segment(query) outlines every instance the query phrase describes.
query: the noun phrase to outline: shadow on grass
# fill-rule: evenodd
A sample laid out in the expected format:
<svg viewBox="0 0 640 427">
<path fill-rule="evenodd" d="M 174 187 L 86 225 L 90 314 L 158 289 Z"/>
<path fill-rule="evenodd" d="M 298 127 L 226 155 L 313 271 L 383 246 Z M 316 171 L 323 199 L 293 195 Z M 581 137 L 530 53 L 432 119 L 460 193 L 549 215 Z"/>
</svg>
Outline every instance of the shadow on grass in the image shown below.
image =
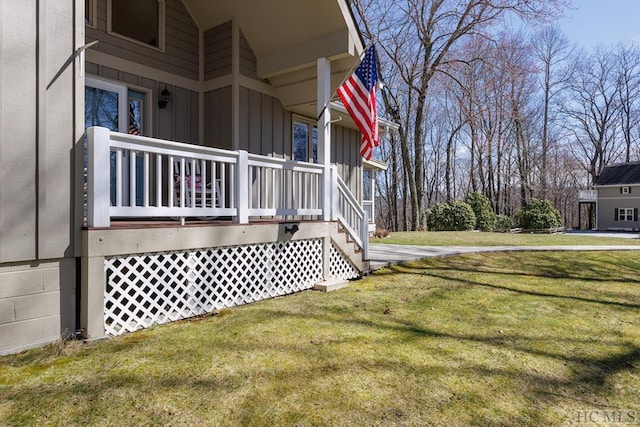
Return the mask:
<svg viewBox="0 0 640 427">
<path fill-rule="evenodd" d="M 573 256 L 567 261 L 567 252 L 538 253 L 531 259 L 524 252 L 504 253 L 484 253 L 482 257 L 493 258 L 506 258 L 512 262 L 506 265 L 504 271 L 491 267 L 486 267 L 486 263 L 478 260 L 476 254 L 468 254 L 451 257 L 428 258 L 418 261 L 396 265 L 376 272 L 375 275 L 385 275 L 409 272 L 406 270 L 428 270 L 442 268 L 463 272 L 468 272 L 559 279 L 578 280 L 588 282 L 599 282 L 614 281 L 622 283 L 640 284 L 640 279 L 635 278 L 640 268 L 640 262 L 628 259 L 614 260 L 607 259 L 608 253 L 598 252 L 580 253 L 579 257 Z M 597 264 L 603 264 L 599 268 Z"/>
</svg>

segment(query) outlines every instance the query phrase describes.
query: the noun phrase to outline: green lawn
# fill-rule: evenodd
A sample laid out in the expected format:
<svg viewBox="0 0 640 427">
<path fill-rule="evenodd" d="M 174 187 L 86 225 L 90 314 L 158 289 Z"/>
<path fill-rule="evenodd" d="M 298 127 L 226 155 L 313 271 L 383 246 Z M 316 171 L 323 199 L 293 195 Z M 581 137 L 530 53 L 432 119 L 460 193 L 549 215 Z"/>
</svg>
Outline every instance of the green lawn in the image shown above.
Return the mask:
<svg viewBox="0 0 640 427">
<path fill-rule="evenodd" d="M 554 425 L 576 420 L 584 410 L 635 410 L 636 423 L 640 414 L 640 255 L 635 252 L 592 252 L 496 253 L 431 259 L 378 272 L 344 289 L 327 294 L 310 291 L 223 311 L 216 316 L 164 326 L 88 344 L 73 343 L 63 348 L 55 346 L 0 358 L 0 425 L 348 425 L 480 425 Z"/>
<path fill-rule="evenodd" d="M 439 246 L 538 246 L 579 245 L 640 245 L 640 239 L 634 239 L 610 237 L 605 237 L 594 235 L 558 234 L 551 235 L 547 234 L 516 234 L 464 231 L 462 232 L 392 232 L 389 237 L 378 239 L 371 239 L 371 243 L 399 244 L 412 245 Z"/>
</svg>

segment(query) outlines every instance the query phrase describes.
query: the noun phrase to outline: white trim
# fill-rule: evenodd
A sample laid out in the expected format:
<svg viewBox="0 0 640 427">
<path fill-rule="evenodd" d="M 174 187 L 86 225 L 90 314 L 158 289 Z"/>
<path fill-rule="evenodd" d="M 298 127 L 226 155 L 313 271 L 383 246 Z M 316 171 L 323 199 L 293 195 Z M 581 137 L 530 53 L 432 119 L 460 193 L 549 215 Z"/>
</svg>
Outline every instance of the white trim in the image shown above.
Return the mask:
<svg viewBox="0 0 640 427">
<path fill-rule="evenodd" d="M 314 164 L 318 164 L 313 162 L 313 127 L 317 128 L 318 141 L 317 139 L 318 146 L 317 150 L 318 158 L 318 162 L 320 162 L 320 144 L 319 140 L 320 136 L 318 126 L 318 122 L 305 116 L 293 113 L 291 123 L 291 161 L 306 162 Z M 307 153 L 307 160 L 295 160 L 294 129 L 296 123 L 306 124 L 308 128 Z"/>
<path fill-rule="evenodd" d="M 199 90 L 198 93 L 199 114 L 198 129 L 198 140 L 199 144 L 204 145 L 205 143 L 205 90 Z M 205 39 L 203 30 L 199 28 L 199 82 L 202 89 L 205 86 L 203 85 L 205 73 L 204 60 L 205 56 L 204 41 Z"/>
<path fill-rule="evenodd" d="M 165 53 L 166 11 L 165 4 L 165 0 L 156 0 L 158 3 L 158 46 L 154 46 L 121 34 L 113 31 L 112 26 L 112 0 L 107 0 L 107 34 L 120 38 L 147 48 Z"/>
<path fill-rule="evenodd" d="M 623 186 L 634 187 L 640 187 L 640 183 L 636 183 L 630 184 L 632 183 L 626 184 L 622 184 L 618 183 L 618 184 L 596 185 L 594 185 L 594 188 L 610 188 L 614 187 L 619 188 Z"/>
<path fill-rule="evenodd" d="M 635 208 L 616 208 L 618 212 L 618 217 L 616 220 L 619 222 L 637 222 L 632 218 L 634 218 Z M 631 219 L 627 219 L 629 215 L 629 211 Z M 624 210 L 624 214 L 623 216 L 623 212 Z"/>
<path fill-rule="evenodd" d="M 203 82 L 203 88 L 204 92 L 208 92 L 226 87 L 233 86 L 235 82 L 241 87 L 277 98 L 276 90 L 270 85 L 243 75 L 238 75 L 234 77 L 232 73 L 212 79 Z"/>
<path fill-rule="evenodd" d="M 90 9 L 88 12 L 85 7 L 83 20 L 85 26 L 94 29 L 98 29 L 97 22 L 97 0 L 88 0 L 90 4 Z M 86 19 L 89 15 L 90 21 L 86 23 Z"/>
<path fill-rule="evenodd" d="M 232 146 L 234 150 L 240 150 L 240 88 L 238 78 L 240 71 L 240 29 L 238 24 L 235 19 L 232 22 L 232 76 L 231 74 L 232 86 Z"/>
<path fill-rule="evenodd" d="M 385 171 L 388 169 L 388 165 L 384 162 L 378 159 L 373 158 L 369 160 L 364 159 L 362 160 L 364 168 L 365 167 L 367 167 L 374 170 L 375 171 Z"/>
<path fill-rule="evenodd" d="M 194 80 L 161 70 L 110 55 L 93 49 L 86 50 L 86 62 L 94 63 L 100 65 L 116 69 L 125 72 L 167 84 L 177 86 L 194 91 L 200 91 L 202 87 L 199 81 Z"/>
<path fill-rule="evenodd" d="M 123 117 L 128 119 L 128 110 L 127 106 L 128 100 L 128 91 L 127 86 L 123 83 L 117 83 L 113 81 L 100 78 L 87 76 L 85 80 L 85 86 L 87 86 L 99 89 L 118 93 L 118 112 L 119 118 L 118 122 L 119 132 L 126 133 L 128 132 L 128 120 L 122 120 Z"/>
</svg>

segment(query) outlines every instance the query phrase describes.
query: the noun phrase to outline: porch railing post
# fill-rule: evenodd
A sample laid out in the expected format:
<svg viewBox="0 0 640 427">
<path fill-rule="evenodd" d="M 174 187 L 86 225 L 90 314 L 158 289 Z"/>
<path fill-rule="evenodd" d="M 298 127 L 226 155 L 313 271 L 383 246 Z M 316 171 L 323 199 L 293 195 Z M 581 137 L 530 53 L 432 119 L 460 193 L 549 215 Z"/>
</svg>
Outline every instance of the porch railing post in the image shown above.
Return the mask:
<svg viewBox="0 0 640 427">
<path fill-rule="evenodd" d="M 109 129 L 102 127 L 90 127 L 87 131 L 88 138 L 87 155 L 87 223 L 89 227 L 110 227 L 110 133 Z"/>
<path fill-rule="evenodd" d="M 237 215 L 234 219 L 234 223 L 244 224 L 248 224 L 249 196 L 250 198 L 249 185 L 249 172 L 248 155 L 247 151 L 239 150 L 239 155 L 236 170 L 236 182 L 237 184 L 235 188 L 236 192 Z"/>
<path fill-rule="evenodd" d="M 331 199 L 330 203 L 331 209 L 331 215 L 330 217 L 332 221 L 337 221 L 338 217 L 339 209 L 339 199 L 338 180 L 337 167 L 334 165 L 329 168 L 330 172 L 330 190 Z"/>
<path fill-rule="evenodd" d="M 363 260 L 369 260 L 369 236 L 368 227 L 369 219 L 367 211 L 365 211 L 362 219 L 360 237 L 362 241 Z"/>
</svg>

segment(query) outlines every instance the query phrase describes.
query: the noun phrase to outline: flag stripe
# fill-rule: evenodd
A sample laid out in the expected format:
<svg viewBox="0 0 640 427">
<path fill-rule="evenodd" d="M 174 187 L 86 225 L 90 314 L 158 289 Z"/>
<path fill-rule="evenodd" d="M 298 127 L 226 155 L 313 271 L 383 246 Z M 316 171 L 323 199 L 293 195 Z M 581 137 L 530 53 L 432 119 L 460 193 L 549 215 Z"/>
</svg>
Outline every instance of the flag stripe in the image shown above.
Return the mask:
<svg viewBox="0 0 640 427">
<path fill-rule="evenodd" d="M 366 159 L 370 159 L 374 148 L 379 145 L 376 96 L 377 70 L 375 55 L 375 48 L 372 46 L 368 48 L 364 58 L 356 69 L 353 75 L 348 78 L 338 89 L 338 94 L 344 106 L 362 133 L 361 148 L 361 155 Z"/>
</svg>

